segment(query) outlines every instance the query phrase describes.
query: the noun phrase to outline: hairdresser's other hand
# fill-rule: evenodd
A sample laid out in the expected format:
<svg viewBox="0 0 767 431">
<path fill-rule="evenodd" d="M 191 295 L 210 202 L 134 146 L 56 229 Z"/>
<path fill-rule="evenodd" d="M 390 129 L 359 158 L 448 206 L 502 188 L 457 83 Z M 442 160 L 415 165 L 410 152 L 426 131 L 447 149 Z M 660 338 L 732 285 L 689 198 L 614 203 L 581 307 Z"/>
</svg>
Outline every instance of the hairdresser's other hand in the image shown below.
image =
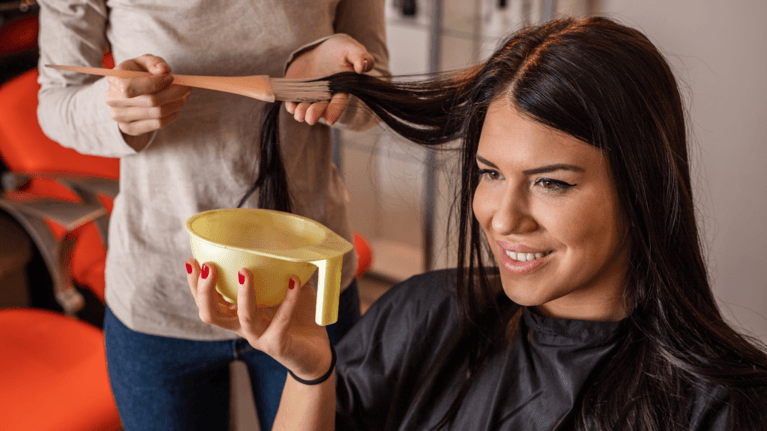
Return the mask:
<svg viewBox="0 0 767 431">
<path fill-rule="evenodd" d="M 252 274 L 246 269 L 241 269 L 238 275 L 239 279 L 237 305 L 228 303 L 215 289 L 217 275 L 215 265 L 205 262 L 201 268 L 194 258 L 186 261 L 188 275 L 187 280 L 199 310 L 199 316 L 203 322 L 231 331 L 246 339 L 253 347 L 271 356 L 299 377 L 310 380 L 321 377 L 330 367 L 332 359 L 326 330 L 314 322 L 316 295 L 311 285 L 300 286 L 298 278 L 292 277 L 284 300 L 276 307 L 259 307 L 252 284 Z"/>
<path fill-rule="evenodd" d="M 148 143 L 152 132 L 166 126 L 177 118 L 181 109 L 185 104 L 190 93 L 190 87 L 175 85 L 171 85 L 173 79 L 170 74 L 171 68 L 162 58 L 148 54 L 122 62 L 114 68 L 120 70 L 147 71 L 153 76 L 129 78 L 108 77 L 109 88 L 106 94 L 106 102 L 111 108 L 111 116 L 117 123 L 127 143 L 136 150 L 140 150 Z"/>
<path fill-rule="evenodd" d="M 373 69 L 374 60 L 364 46 L 348 35 L 340 34 L 328 39 L 312 49 L 301 54 L 291 63 L 284 77 L 294 79 L 319 78 L 346 71 L 353 71 L 359 73 L 364 73 Z M 338 120 L 346 108 L 348 101 L 348 95 L 341 93 L 333 95 L 329 102 L 303 103 L 288 102 L 284 105 L 297 121 L 305 121 L 311 126 L 324 117 L 327 124 L 332 125 Z"/>
</svg>

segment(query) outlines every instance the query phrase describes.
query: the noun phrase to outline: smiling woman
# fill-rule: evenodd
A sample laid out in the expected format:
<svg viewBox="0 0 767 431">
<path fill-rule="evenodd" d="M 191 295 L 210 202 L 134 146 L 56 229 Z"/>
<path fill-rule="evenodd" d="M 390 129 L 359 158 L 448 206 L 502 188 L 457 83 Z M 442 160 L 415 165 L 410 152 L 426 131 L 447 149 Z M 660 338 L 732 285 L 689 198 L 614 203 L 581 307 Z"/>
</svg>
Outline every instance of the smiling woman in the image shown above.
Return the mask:
<svg viewBox="0 0 767 431">
<path fill-rule="evenodd" d="M 708 430 L 767 430 L 767 357 L 762 346 L 733 330 L 723 319 L 713 298 L 701 252 L 692 196 L 684 115 L 678 87 L 665 59 L 642 33 L 601 17 L 582 20 L 567 19 L 525 29 L 511 36 L 487 61 L 471 69 L 418 80 L 388 82 L 347 73 L 328 77 L 332 91 L 356 95 L 396 132 L 422 145 L 436 147 L 460 138 L 460 187 L 456 193 L 458 266 L 455 270 L 426 274 L 404 282 L 381 298 L 338 346 L 336 377 L 308 387 L 289 377 L 277 421 L 287 429 L 375 429 Z M 279 325 L 251 325 L 245 336 L 253 346 L 268 353 L 306 380 L 324 375 L 333 362 L 326 340 L 309 337 L 298 322 L 306 318 L 295 304 L 312 300 L 312 289 L 292 289 L 277 312 Z M 189 279 L 193 294 L 211 304 L 216 302 L 212 279 Z M 258 309 L 237 309 L 241 322 L 261 322 Z"/>
<path fill-rule="evenodd" d="M 628 233 L 608 162 L 595 147 L 525 116 L 503 98 L 490 104 L 482 130 L 477 153 L 480 179 L 473 199 L 473 211 L 486 236 L 497 264 L 503 269 L 500 273 L 503 288 L 509 298 L 518 305 L 536 306 L 539 313 L 549 317 L 588 320 L 620 320 L 629 314 L 622 301 L 628 262 Z"/>
</svg>

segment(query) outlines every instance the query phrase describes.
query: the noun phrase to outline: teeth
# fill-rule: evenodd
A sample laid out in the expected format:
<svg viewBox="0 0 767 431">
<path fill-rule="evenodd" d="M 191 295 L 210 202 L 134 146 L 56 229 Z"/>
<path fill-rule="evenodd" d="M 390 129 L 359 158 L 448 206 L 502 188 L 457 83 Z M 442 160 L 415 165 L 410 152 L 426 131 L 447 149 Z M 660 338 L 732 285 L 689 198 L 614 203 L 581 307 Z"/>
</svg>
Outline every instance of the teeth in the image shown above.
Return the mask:
<svg viewBox="0 0 767 431">
<path fill-rule="evenodd" d="M 513 260 L 520 262 L 524 262 L 542 258 L 546 256 L 552 252 L 550 252 L 526 253 L 519 253 L 508 251 L 506 251 L 507 256 L 508 256 Z"/>
</svg>

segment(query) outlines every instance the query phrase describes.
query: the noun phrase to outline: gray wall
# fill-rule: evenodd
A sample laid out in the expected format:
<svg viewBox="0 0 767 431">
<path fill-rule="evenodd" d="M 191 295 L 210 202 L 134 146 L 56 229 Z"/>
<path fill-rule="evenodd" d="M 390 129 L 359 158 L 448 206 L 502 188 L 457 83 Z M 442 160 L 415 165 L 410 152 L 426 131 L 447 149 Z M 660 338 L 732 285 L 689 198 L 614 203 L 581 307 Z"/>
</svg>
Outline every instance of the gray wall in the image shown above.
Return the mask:
<svg viewBox="0 0 767 431">
<path fill-rule="evenodd" d="M 603 0 L 599 6 L 603 14 L 641 30 L 666 54 L 680 79 L 689 112 L 693 150 L 693 178 L 711 279 L 721 307 L 732 323 L 767 342 L 767 196 L 767 57 L 767 0 Z"/>
</svg>

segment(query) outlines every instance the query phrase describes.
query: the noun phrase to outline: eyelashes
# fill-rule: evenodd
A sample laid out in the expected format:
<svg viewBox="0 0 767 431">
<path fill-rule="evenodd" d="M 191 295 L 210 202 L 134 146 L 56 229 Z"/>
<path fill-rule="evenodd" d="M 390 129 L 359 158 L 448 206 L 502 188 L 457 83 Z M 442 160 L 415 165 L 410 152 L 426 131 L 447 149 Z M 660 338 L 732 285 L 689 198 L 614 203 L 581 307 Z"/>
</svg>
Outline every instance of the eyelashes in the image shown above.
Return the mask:
<svg viewBox="0 0 767 431">
<path fill-rule="evenodd" d="M 559 180 L 548 178 L 540 178 L 536 180 L 535 184 L 540 186 L 548 191 L 557 192 L 557 191 L 562 192 L 567 190 L 571 188 L 577 184 L 572 184 Z"/>
<path fill-rule="evenodd" d="M 565 181 L 544 177 L 536 179 L 533 184 L 536 186 L 540 187 L 547 192 L 565 192 L 578 184 L 565 183 Z M 484 169 L 479 167 L 476 173 L 480 181 L 489 181 L 491 182 L 501 180 L 505 178 L 496 170 L 492 169 Z"/>
<path fill-rule="evenodd" d="M 477 173 L 479 180 L 487 180 L 494 181 L 502 178 L 501 174 L 497 170 L 487 169 L 478 168 Z"/>
</svg>

